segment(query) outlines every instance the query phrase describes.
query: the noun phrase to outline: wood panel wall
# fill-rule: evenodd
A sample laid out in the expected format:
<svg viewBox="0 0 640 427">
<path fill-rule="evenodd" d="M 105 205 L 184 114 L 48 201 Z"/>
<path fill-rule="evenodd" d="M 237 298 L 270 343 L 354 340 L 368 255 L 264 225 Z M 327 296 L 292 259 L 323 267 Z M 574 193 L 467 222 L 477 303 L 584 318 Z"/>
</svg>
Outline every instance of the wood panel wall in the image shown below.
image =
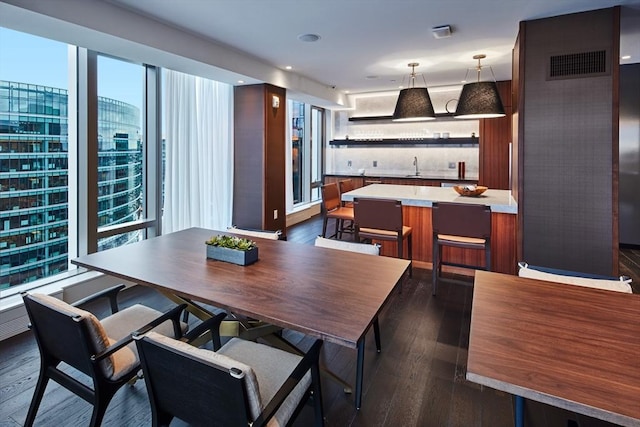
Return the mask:
<svg viewBox="0 0 640 427">
<path fill-rule="evenodd" d="M 510 168 L 509 145 L 512 141 L 511 122 L 512 118 L 511 93 L 511 81 L 499 81 L 497 84 L 499 92 L 505 111 L 505 117 L 489 119 L 481 119 L 479 122 L 480 143 L 479 148 L 479 184 L 495 189 L 510 189 L 509 168 Z"/>
<path fill-rule="evenodd" d="M 280 230 L 286 235 L 285 175 L 286 101 L 286 89 L 267 84 L 234 87 L 234 187 L 233 222 L 237 227 L 270 230 Z M 279 108 L 272 107 L 272 96 L 279 97 L 280 104 Z M 274 211 L 278 212 L 278 217 L 274 219 Z"/>
</svg>

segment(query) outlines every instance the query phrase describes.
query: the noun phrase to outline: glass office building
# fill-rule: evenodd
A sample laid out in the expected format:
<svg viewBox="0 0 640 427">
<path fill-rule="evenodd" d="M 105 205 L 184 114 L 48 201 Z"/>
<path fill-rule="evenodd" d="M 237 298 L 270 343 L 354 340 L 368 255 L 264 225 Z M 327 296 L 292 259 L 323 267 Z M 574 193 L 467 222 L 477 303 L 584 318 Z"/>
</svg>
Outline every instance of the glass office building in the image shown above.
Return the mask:
<svg viewBox="0 0 640 427">
<path fill-rule="evenodd" d="M 0 289 L 24 283 L 65 271 L 68 265 L 68 131 L 67 90 L 0 80 Z M 98 207 L 98 223 L 100 227 L 128 222 L 137 219 L 143 210 L 142 177 L 142 138 L 140 126 L 140 110 L 135 106 L 113 99 L 98 97 Z M 99 250 L 121 245 L 141 238 L 139 231 L 99 240 Z"/>
</svg>

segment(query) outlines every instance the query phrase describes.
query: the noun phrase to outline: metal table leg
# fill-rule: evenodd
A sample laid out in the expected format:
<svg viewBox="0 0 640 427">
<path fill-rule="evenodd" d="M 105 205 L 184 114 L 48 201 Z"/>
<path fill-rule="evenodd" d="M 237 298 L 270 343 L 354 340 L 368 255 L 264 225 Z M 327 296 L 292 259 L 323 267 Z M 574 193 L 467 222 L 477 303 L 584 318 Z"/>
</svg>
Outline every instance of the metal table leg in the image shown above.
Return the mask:
<svg viewBox="0 0 640 427">
<path fill-rule="evenodd" d="M 364 335 L 358 343 L 357 352 L 357 363 L 356 374 L 355 401 L 356 409 L 359 410 L 361 406 L 362 396 L 363 369 L 364 355 L 364 348 L 365 340 Z"/>
<path fill-rule="evenodd" d="M 515 427 L 524 427 L 524 398 L 521 396 L 516 395 L 514 396 L 515 400 Z"/>
</svg>

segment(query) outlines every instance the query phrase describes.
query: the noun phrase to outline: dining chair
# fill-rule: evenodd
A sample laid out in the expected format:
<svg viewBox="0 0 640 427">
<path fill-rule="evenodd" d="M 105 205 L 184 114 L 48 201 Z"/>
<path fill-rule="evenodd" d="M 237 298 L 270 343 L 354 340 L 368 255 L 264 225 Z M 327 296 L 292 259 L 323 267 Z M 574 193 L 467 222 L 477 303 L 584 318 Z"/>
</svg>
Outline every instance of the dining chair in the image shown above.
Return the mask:
<svg viewBox="0 0 640 427">
<path fill-rule="evenodd" d="M 119 311 L 117 300 L 118 292 L 126 287 L 119 285 L 90 296 L 71 305 L 52 296 L 39 293 L 23 293 L 22 297 L 31 323 L 29 327 L 34 333 L 41 359 L 39 376 L 24 425 L 32 426 L 49 380 L 53 380 L 93 405 L 90 426 L 99 426 L 114 394 L 125 384 L 136 379 L 140 367 L 137 350 L 132 338 L 132 332 L 144 333 L 152 329 L 163 335 L 172 335 L 181 339 L 188 326 L 178 321 L 184 305 L 178 306 L 164 314 L 154 309 L 138 304 Z M 112 314 L 100 320 L 90 312 L 78 307 L 103 298 L 109 299 Z M 60 369 L 66 364 L 88 377 L 89 381 L 70 375 L 67 370 Z"/>
<path fill-rule="evenodd" d="M 412 260 L 412 228 L 403 224 L 403 218 L 402 205 L 400 201 L 387 199 L 365 198 L 354 198 L 354 205 L 355 242 L 360 242 L 365 239 L 380 241 L 391 241 L 396 242 L 397 258 L 404 258 L 404 242 L 407 241 L 408 251 L 408 260 Z M 409 277 L 412 277 L 412 261 L 409 265 Z"/>
<path fill-rule="evenodd" d="M 341 180 L 338 182 L 339 186 L 339 192 L 341 196 L 345 193 L 351 191 L 355 189 L 355 185 L 353 180 L 351 179 L 344 179 L 346 180 Z M 343 200 L 342 205 L 348 207 L 353 207 L 353 202 L 351 201 L 344 201 Z"/>
<path fill-rule="evenodd" d="M 335 232 L 331 237 L 335 237 L 341 240 L 343 232 L 349 233 L 351 231 L 345 228 L 344 221 L 354 221 L 354 212 L 353 208 L 342 206 L 338 183 L 335 182 L 322 185 L 321 190 L 324 216 L 323 223 L 322 237 L 326 237 L 327 224 L 329 219 L 335 219 Z"/>
<path fill-rule="evenodd" d="M 321 247 L 330 249 L 354 252 L 371 255 L 379 256 L 380 246 L 376 244 L 371 244 L 350 242 L 332 239 L 328 239 L 318 236 L 315 240 L 314 245 L 317 247 Z M 381 349 L 380 328 L 379 327 L 378 316 L 376 316 L 373 322 L 374 336 L 377 352 L 380 353 Z M 366 292 L 366 288 L 361 291 Z"/>
<path fill-rule="evenodd" d="M 283 240 L 283 235 L 281 230 L 274 231 L 260 230 L 249 229 L 243 228 L 239 228 L 235 226 L 228 227 L 227 229 L 230 233 L 239 234 L 251 237 L 255 237 L 273 240 Z"/>
<path fill-rule="evenodd" d="M 213 351 L 194 347 L 177 340 L 152 332 L 135 337 L 152 411 L 152 426 L 168 426 L 174 417 L 194 426 L 289 426 L 312 395 L 314 405 L 316 426 L 324 426 L 319 366 L 319 358 L 322 340 L 315 340 L 311 347 L 303 356 L 291 353 L 259 343 L 235 338 L 220 346 L 218 331 L 224 313 L 206 321 L 213 336 L 217 336 L 218 344 L 214 343 Z"/>
<path fill-rule="evenodd" d="M 631 283 L 631 279 L 625 276 L 614 277 L 612 276 L 599 275 L 573 271 L 530 265 L 525 262 L 518 262 L 518 276 L 565 284 L 575 285 L 595 288 L 628 293 L 632 293 Z"/>
<path fill-rule="evenodd" d="M 491 210 L 489 206 L 457 203 L 434 202 L 431 209 L 432 217 L 433 242 L 432 257 L 432 295 L 436 296 L 438 283 L 441 273 L 442 265 L 446 265 L 467 268 L 491 270 Z M 482 250 L 485 256 L 484 266 L 477 266 L 459 263 L 447 262 L 443 260 L 443 247 L 449 247 L 465 249 Z"/>
</svg>

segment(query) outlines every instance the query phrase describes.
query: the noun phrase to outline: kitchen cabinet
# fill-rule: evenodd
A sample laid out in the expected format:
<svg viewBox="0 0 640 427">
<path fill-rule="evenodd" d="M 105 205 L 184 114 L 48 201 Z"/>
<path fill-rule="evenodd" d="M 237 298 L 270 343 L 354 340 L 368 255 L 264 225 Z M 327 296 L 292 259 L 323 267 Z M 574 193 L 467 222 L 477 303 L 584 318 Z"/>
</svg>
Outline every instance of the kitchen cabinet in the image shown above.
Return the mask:
<svg viewBox="0 0 640 427">
<path fill-rule="evenodd" d="M 512 120 L 511 93 L 511 81 L 498 81 L 497 85 L 506 114 L 504 118 L 480 119 L 479 130 L 480 142 L 479 149 L 479 183 L 490 188 L 497 189 L 510 189 L 509 165 L 511 160 L 509 154 L 509 145 L 512 141 L 511 124 Z"/>
</svg>

